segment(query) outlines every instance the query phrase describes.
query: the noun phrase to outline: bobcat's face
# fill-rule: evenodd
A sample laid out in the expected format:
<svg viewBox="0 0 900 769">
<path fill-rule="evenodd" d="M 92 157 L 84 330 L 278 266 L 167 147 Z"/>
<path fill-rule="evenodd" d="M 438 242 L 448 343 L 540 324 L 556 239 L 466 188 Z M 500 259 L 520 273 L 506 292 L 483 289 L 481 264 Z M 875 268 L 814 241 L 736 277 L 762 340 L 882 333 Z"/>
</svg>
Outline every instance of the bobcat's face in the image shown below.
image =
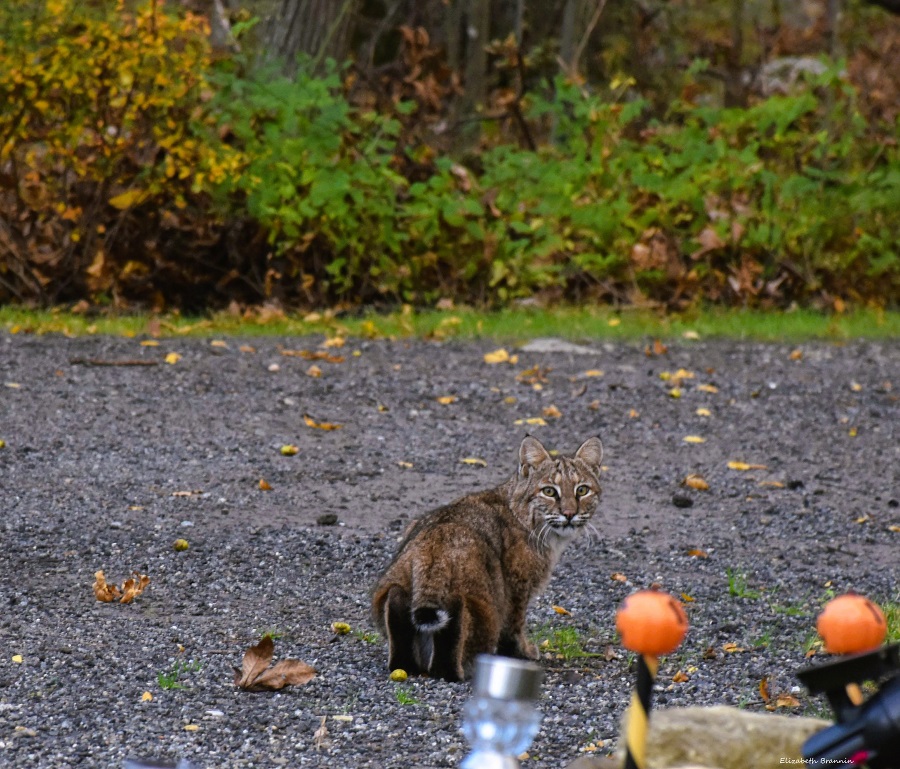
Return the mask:
<svg viewBox="0 0 900 769">
<path fill-rule="evenodd" d="M 541 468 L 535 475 L 535 491 L 532 495 L 529 504 L 534 527 L 548 526 L 556 536 L 566 539 L 572 537 L 589 522 L 597 506 L 601 490 L 599 482 L 593 473 L 587 473 L 572 460 L 559 459 L 550 466 Z"/>
<path fill-rule="evenodd" d="M 573 457 L 551 457 L 536 439 L 527 437 L 520 451 L 520 466 L 518 482 L 521 503 L 525 509 L 519 513 L 520 518 L 531 530 L 533 539 L 539 550 L 547 547 L 556 552 L 580 533 L 588 525 L 598 505 L 601 489 L 599 478 L 602 447 L 598 439 L 592 438 L 585 442 Z"/>
</svg>

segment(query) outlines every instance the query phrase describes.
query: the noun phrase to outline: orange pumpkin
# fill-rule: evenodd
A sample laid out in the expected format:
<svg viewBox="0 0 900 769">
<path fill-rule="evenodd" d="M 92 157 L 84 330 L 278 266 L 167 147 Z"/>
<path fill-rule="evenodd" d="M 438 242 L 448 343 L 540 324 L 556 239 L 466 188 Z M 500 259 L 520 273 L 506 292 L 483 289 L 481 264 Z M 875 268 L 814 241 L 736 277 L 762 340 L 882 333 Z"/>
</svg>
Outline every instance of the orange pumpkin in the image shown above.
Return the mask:
<svg viewBox="0 0 900 769">
<path fill-rule="evenodd" d="M 628 595 L 616 615 L 616 627 L 620 634 L 622 643 L 625 648 L 643 655 L 658 656 L 671 653 L 680 645 L 688 629 L 687 617 L 680 603 L 670 595 L 654 590 L 647 590 Z"/>
<path fill-rule="evenodd" d="M 848 654 L 865 652 L 880 646 L 886 635 L 887 627 L 885 617 L 879 606 L 863 596 L 853 593 L 849 593 L 830 600 L 825 606 L 817 621 L 817 631 L 824 641 L 827 652 L 835 654 Z"/>
</svg>

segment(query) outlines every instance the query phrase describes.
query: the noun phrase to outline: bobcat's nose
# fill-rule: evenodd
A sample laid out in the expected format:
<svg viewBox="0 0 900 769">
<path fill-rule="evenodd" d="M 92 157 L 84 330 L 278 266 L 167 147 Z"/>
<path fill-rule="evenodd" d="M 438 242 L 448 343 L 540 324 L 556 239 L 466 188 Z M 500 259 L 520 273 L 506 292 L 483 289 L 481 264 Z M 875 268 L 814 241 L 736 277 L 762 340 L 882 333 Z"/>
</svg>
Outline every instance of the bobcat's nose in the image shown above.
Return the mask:
<svg viewBox="0 0 900 769">
<path fill-rule="evenodd" d="M 577 514 L 577 510 L 573 510 L 569 511 L 565 510 L 561 510 L 562 514 L 568 523 L 571 523 Z"/>
</svg>

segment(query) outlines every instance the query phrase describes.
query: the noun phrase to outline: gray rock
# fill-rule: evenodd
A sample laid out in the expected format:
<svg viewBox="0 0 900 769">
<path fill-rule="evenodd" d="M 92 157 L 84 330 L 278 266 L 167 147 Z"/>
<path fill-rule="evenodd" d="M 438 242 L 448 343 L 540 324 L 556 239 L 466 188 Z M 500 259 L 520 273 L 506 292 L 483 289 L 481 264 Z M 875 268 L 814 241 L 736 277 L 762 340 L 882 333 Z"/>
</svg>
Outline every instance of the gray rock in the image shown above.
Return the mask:
<svg viewBox="0 0 900 769">
<path fill-rule="evenodd" d="M 725 706 L 660 709 L 652 711 L 647 746 L 648 769 L 681 769 L 687 765 L 720 769 L 782 769 L 788 763 L 801 764 L 803 742 L 812 734 L 830 725 L 827 721 L 813 718 L 754 713 Z M 620 744 L 618 755 L 624 758 L 624 744 Z M 625 733 L 626 714 L 620 734 Z"/>
<path fill-rule="evenodd" d="M 534 353 L 562 353 L 576 355 L 590 355 L 597 356 L 601 352 L 594 348 L 569 342 L 558 338 L 539 338 L 530 341 L 518 349 L 523 352 Z"/>
</svg>

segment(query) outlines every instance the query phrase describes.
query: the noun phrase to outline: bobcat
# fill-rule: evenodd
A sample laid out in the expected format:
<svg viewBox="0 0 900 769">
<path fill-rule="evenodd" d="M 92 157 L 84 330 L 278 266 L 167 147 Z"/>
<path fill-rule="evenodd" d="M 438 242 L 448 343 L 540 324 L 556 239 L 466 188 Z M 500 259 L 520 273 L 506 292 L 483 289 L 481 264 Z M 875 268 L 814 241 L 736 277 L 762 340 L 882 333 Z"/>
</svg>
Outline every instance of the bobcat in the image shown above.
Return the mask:
<svg viewBox="0 0 900 769">
<path fill-rule="evenodd" d="M 389 668 L 457 681 L 471 676 L 475 656 L 481 652 L 537 660 L 538 650 L 525 636 L 526 611 L 532 598 L 543 590 L 563 549 L 588 526 L 602 492 L 599 480 L 603 444 L 595 436 L 586 440 L 573 456 L 553 458 L 536 438 L 527 435 L 520 445 L 518 470 L 508 481 L 496 488 L 472 494 L 428 513 L 409 526 L 396 555 L 375 586 L 372 599 L 373 619 L 389 643 Z"/>
</svg>

